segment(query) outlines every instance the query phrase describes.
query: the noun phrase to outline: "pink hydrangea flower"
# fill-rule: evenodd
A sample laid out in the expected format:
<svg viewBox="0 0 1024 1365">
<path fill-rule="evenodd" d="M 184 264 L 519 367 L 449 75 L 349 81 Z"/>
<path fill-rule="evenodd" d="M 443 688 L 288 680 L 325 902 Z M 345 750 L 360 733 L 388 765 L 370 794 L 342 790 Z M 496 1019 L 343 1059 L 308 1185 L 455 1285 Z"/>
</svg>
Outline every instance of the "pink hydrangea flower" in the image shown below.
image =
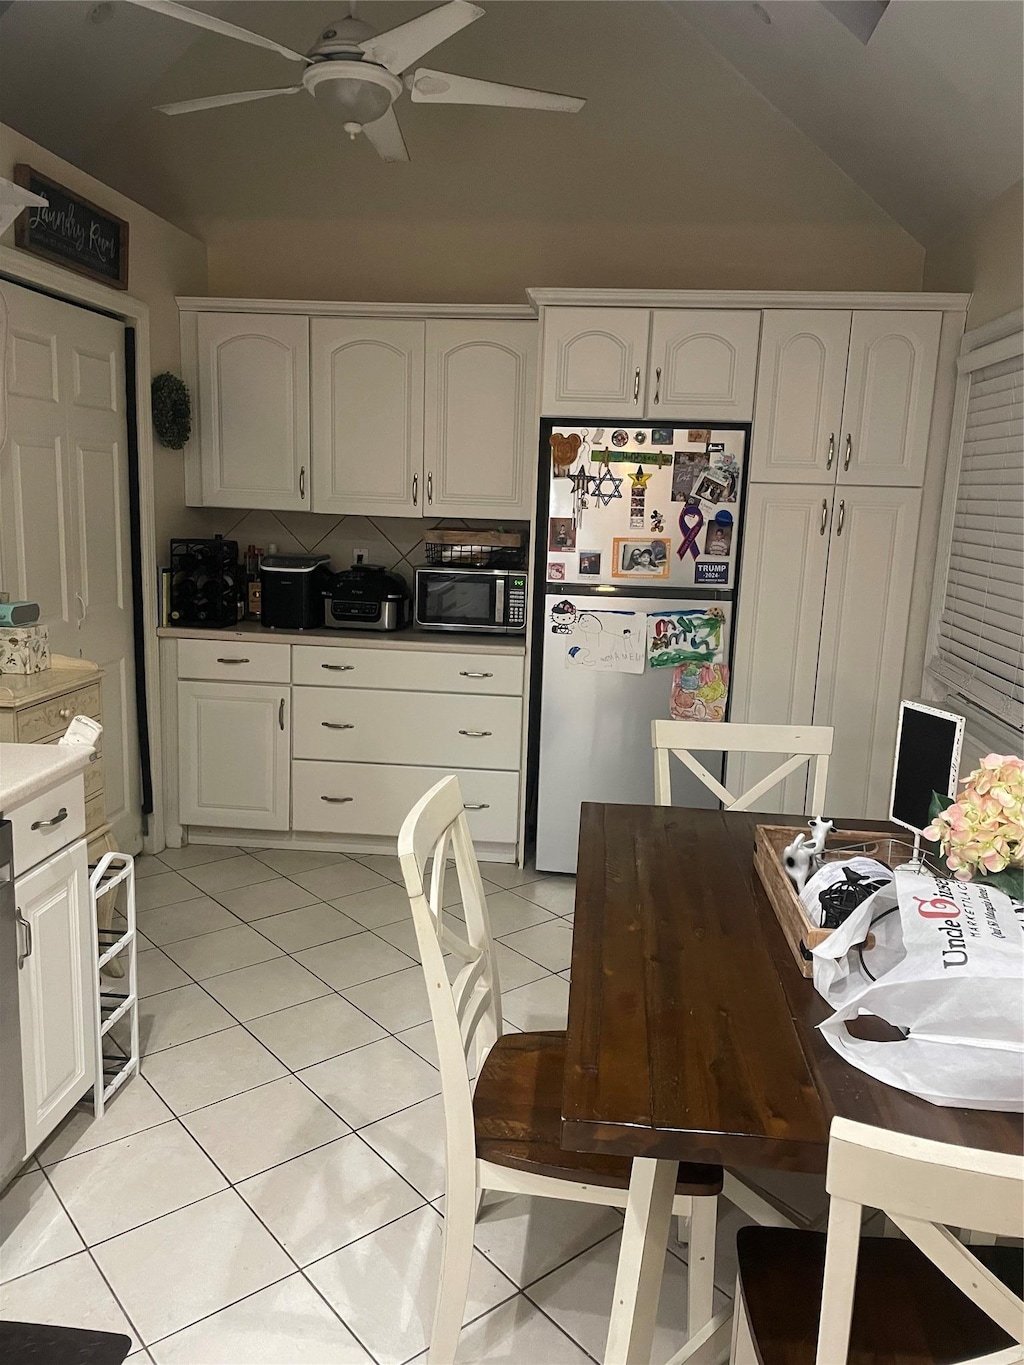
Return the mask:
<svg viewBox="0 0 1024 1365">
<path fill-rule="evenodd" d="M 979 871 L 994 873 L 1024 865 L 1024 760 L 1013 756 L 990 754 L 981 759 L 981 766 L 962 782 L 963 789 L 955 802 L 937 816 L 924 832 L 924 837 L 940 843 L 948 867 L 958 879 L 968 881 Z"/>
</svg>

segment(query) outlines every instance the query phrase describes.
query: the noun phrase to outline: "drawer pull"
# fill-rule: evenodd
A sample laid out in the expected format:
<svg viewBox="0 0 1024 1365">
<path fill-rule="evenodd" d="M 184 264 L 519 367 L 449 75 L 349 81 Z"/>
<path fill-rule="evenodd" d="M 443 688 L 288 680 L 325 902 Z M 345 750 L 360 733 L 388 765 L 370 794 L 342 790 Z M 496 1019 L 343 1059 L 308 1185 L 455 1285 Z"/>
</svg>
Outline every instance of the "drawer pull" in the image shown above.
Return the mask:
<svg viewBox="0 0 1024 1365">
<path fill-rule="evenodd" d="M 26 946 L 24 952 L 19 950 L 18 957 L 18 965 L 19 969 L 23 967 L 24 963 L 33 952 L 33 939 L 31 923 L 25 918 L 19 907 L 16 911 L 16 921 L 18 929 L 24 930 Z"/>
<path fill-rule="evenodd" d="M 58 710 L 58 716 L 63 720 L 68 720 L 74 715 L 74 711 L 71 708 L 63 707 Z"/>
<path fill-rule="evenodd" d="M 355 799 L 350 796 L 339 797 L 335 796 L 322 795 L 320 799 L 324 802 L 332 804 L 342 804 L 351 802 Z"/>
<path fill-rule="evenodd" d="M 327 663 L 321 663 L 321 669 L 328 671 L 353 671 L 355 667 L 354 665 L 343 665 Z"/>
<path fill-rule="evenodd" d="M 322 728 L 326 728 L 336 730 L 349 730 L 355 728 L 354 724 L 348 723 L 341 723 L 325 721 L 321 723 Z"/>
<path fill-rule="evenodd" d="M 460 729 L 458 734 L 468 737 L 490 737 L 493 732 L 476 730 Z"/>
<path fill-rule="evenodd" d="M 47 820 L 40 820 L 36 821 L 31 824 L 31 830 L 34 831 L 56 827 L 68 818 L 69 813 L 66 807 L 61 807 L 57 814 L 53 817 Z"/>
<path fill-rule="evenodd" d="M 489 678 L 493 677 L 493 673 L 489 672 L 460 671 L 459 676 L 466 678 L 479 679 Z"/>
<path fill-rule="evenodd" d="M 250 663 L 250 659 L 239 657 L 218 657 L 217 662 L 221 664 L 236 665 L 241 665 Z"/>
<path fill-rule="evenodd" d="M 471 811 L 489 809 L 490 807 L 489 803 L 464 803 L 464 810 Z"/>
</svg>

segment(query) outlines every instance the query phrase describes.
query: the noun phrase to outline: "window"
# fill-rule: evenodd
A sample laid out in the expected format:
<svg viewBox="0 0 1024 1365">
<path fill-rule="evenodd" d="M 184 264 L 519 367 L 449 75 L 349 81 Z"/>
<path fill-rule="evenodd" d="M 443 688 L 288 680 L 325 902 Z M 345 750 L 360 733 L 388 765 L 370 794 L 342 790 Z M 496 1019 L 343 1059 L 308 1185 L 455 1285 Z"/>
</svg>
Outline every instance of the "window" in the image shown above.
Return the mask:
<svg viewBox="0 0 1024 1365">
<path fill-rule="evenodd" d="M 1024 583 L 1024 335 L 1019 330 L 961 353 L 953 430 L 955 436 L 947 485 L 946 527 L 950 542 L 944 580 L 939 560 L 937 592 L 941 595 L 930 670 L 943 683 L 999 719 L 1019 730 L 1022 712 Z"/>
</svg>

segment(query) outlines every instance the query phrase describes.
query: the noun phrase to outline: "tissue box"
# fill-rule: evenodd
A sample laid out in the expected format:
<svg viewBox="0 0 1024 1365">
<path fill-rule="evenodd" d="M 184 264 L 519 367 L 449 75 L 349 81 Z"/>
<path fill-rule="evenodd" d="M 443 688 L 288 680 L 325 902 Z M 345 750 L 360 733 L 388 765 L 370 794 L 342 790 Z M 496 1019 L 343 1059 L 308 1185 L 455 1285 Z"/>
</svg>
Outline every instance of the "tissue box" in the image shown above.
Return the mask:
<svg viewBox="0 0 1024 1365">
<path fill-rule="evenodd" d="M 47 626 L 37 625 L 0 628 L 0 674 L 16 674 L 27 675 L 41 672 L 51 668 L 51 656 Z"/>
</svg>

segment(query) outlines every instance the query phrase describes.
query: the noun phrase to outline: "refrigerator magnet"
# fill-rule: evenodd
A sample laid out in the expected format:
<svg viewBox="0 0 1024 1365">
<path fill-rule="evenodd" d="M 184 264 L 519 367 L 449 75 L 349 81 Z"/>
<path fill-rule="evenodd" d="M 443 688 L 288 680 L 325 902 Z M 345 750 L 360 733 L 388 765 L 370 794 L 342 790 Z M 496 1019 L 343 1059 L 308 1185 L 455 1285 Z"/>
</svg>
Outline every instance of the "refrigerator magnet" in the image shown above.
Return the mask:
<svg viewBox="0 0 1024 1365">
<path fill-rule="evenodd" d="M 655 534 L 664 532 L 664 522 L 663 513 L 653 508 L 650 514 L 651 520 L 650 531 Z"/>
<path fill-rule="evenodd" d="M 691 498 L 695 484 L 700 476 L 709 466 L 704 451 L 676 451 L 673 455 L 671 498 L 673 502 L 688 502 Z"/>
<path fill-rule="evenodd" d="M 549 438 L 549 443 L 552 453 L 553 468 L 555 477 L 567 477 L 576 460 L 583 438 L 577 433 L 570 433 L 552 432 Z"/>
<path fill-rule="evenodd" d="M 653 427 L 650 432 L 650 436 L 651 444 L 660 446 L 671 445 L 674 439 L 674 428 Z"/>
<path fill-rule="evenodd" d="M 688 553 L 696 561 L 699 556 L 697 541 L 700 532 L 704 525 L 704 516 L 699 507 L 688 504 L 680 514 L 678 523 L 681 536 L 681 540 L 677 551 L 677 555 L 680 561 L 684 561 Z"/>
<path fill-rule="evenodd" d="M 600 501 L 601 505 L 606 507 L 613 501 L 622 497 L 621 491 L 623 479 L 613 474 L 610 468 L 606 463 L 602 468 L 599 476 L 591 480 L 590 489 L 590 495 Z"/>
<path fill-rule="evenodd" d="M 669 562 L 670 542 L 668 538 L 648 537 L 644 538 L 614 537 L 613 544 L 612 578 L 627 578 L 667 579 L 669 575 Z"/>
<path fill-rule="evenodd" d="M 674 667 L 671 684 L 669 713 L 672 720 L 724 721 L 728 692 L 729 669 L 727 664 L 719 663 L 690 661 Z"/>
<path fill-rule="evenodd" d="M 707 445 L 711 438 L 711 429 L 688 429 L 687 438 L 690 443 Z"/>
<path fill-rule="evenodd" d="M 710 558 L 726 559 L 731 555 L 733 532 L 733 519 L 731 514 L 723 509 L 708 523 L 704 543 L 704 555 Z"/>
<path fill-rule="evenodd" d="M 647 434 L 645 430 L 637 430 L 634 434 L 634 440 L 636 444 L 641 445 L 645 444 L 647 439 Z"/>
<path fill-rule="evenodd" d="M 601 575 L 602 554 L 598 551 L 579 551 L 579 572 L 581 576 L 588 576 Z"/>
<path fill-rule="evenodd" d="M 566 567 L 563 562 L 555 561 L 549 561 L 547 568 L 547 582 L 564 582 L 566 578 Z"/>
<path fill-rule="evenodd" d="M 728 488 L 728 480 L 710 468 L 705 470 L 698 479 L 693 489 L 693 496 L 698 500 L 716 504 L 721 501 Z"/>
<path fill-rule="evenodd" d="M 627 431 L 618 429 L 612 432 L 611 441 L 614 446 L 620 448 L 624 446 L 628 443 L 629 437 Z"/>
<path fill-rule="evenodd" d="M 564 553 L 572 551 L 576 548 L 576 526 L 573 517 L 550 517 L 549 522 L 549 534 L 548 547 L 550 551 L 557 553 Z"/>
</svg>

